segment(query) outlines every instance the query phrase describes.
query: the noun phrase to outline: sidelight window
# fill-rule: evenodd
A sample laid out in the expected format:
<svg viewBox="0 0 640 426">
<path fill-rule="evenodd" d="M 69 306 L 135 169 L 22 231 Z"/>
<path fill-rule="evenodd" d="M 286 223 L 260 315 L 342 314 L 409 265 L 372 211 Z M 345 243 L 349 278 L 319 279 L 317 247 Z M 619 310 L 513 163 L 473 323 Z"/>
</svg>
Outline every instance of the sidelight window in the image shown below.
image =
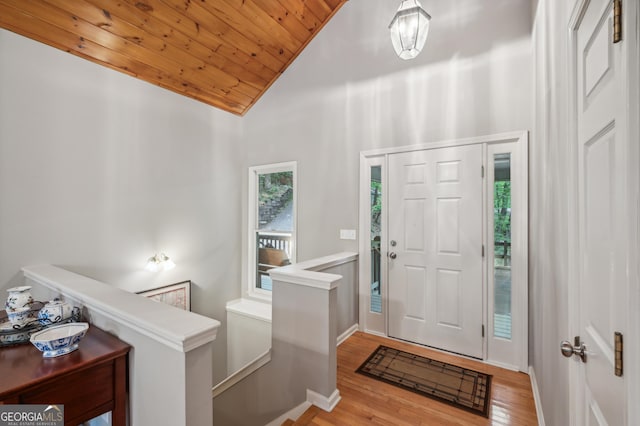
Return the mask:
<svg viewBox="0 0 640 426">
<path fill-rule="evenodd" d="M 512 291 L 511 258 L 511 153 L 506 153 L 494 154 L 493 211 L 493 230 L 494 242 L 493 247 L 494 303 L 493 328 L 495 337 L 511 339 L 512 313 L 512 305 L 511 301 Z"/>
<path fill-rule="evenodd" d="M 371 266 L 370 283 L 371 292 L 370 303 L 370 312 L 382 313 L 382 296 L 381 289 L 382 285 L 381 262 L 381 231 L 382 201 L 382 191 L 381 166 L 371 166 L 371 175 L 370 180 L 371 192 L 370 221 L 371 225 L 370 232 Z"/>
</svg>

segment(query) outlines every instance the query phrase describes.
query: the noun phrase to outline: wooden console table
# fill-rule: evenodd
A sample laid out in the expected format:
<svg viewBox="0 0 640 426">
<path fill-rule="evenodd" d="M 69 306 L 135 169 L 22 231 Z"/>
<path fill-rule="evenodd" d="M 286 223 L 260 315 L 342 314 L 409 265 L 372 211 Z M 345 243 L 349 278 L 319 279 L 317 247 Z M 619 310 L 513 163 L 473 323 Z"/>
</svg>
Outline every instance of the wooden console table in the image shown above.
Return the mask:
<svg viewBox="0 0 640 426">
<path fill-rule="evenodd" d="M 65 425 L 77 425 L 107 412 L 112 411 L 112 426 L 126 426 L 127 386 L 127 355 L 130 349 L 129 345 L 96 327 L 91 325 L 86 335 L 79 343 L 79 349 L 69 354 L 54 358 L 43 358 L 41 352 L 30 343 L 0 348 L 0 404 L 64 404 Z"/>
</svg>

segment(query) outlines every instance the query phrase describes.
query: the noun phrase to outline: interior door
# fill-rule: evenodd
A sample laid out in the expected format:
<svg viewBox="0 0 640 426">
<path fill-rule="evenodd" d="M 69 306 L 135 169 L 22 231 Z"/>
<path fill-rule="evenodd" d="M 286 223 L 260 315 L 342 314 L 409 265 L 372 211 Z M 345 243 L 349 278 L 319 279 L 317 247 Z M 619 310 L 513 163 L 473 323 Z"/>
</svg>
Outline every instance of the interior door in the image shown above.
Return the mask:
<svg viewBox="0 0 640 426">
<path fill-rule="evenodd" d="M 578 425 L 624 425 L 626 407 L 625 378 L 614 375 L 615 367 L 614 332 L 624 330 L 627 319 L 627 305 L 626 254 L 628 231 L 626 218 L 627 200 L 625 145 L 626 141 L 622 104 L 624 89 L 620 76 L 620 45 L 612 43 L 613 19 L 612 1 L 608 0 L 593 0 L 585 3 L 574 32 L 575 87 L 577 128 L 578 200 L 577 204 L 578 264 L 578 282 L 576 287 L 579 297 L 570 299 L 571 308 L 578 319 L 580 341 L 573 343 L 584 344 L 586 356 L 585 363 L 574 356 L 578 371 L 575 391 Z"/>
<path fill-rule="evenodd" d="M 483 212 L 482 205 L 482 145 L 471 145 L 393 154 L 389 155 L 389 230 L 388 234 L 389 316 L 389 335 L 395 337 L 479 358 L 483 356 L 483 320 L 482 237 Z"/>
</svg>

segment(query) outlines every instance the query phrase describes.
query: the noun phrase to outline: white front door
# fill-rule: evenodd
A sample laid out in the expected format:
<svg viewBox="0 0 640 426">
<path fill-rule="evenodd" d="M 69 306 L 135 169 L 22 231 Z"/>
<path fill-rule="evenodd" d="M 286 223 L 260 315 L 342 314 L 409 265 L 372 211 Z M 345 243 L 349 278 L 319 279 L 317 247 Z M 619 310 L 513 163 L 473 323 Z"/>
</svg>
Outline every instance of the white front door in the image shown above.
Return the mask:
<svg viewBox="0 0 640 426">
<path fill-rule="evenodd" d="M 390 336 L 419 343 L 478 358 L 483 358 L 483 263 L 482 252 L 483 200 L 481 171 L 482 163 L 482 145 L 470 145 L 392 154 L 388 157 L 389 197 L 388 264 L 389 286 L 388 307 Z"/>
<path fill-rule="evenodd" d="M 624 90 L 620 66 L 621 44 L 612 44 L 613 18 L 612 2 L 608 0 L 593 0 L 583 3 L 583 9 L 575 16 L 573 52 L 575 76 L 574 104 L 577 123 L 577 184 L 578 189 L 576 209 L 577 229 L 577 269 L 573 295 L 569 301 L 575 324 L 575 332 L 587 350 L 585 362 L 573 356 L 577 387 L 572 388 L 576 406 L 575 423 L 581 425 L 626 425 L 626 378 L 615 376 L 615 355 L 614 333 L 627 331 L 627 245 L 629 236 L 627 216 L 627 142 L 623 110 Z"/>
</svg>

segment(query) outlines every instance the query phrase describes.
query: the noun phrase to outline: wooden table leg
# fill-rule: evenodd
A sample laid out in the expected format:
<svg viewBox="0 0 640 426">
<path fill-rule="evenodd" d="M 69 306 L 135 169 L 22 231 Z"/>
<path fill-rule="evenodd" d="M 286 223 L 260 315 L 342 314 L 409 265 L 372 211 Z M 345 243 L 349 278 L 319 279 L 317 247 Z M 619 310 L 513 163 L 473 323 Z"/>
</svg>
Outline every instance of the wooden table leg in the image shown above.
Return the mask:
<svg viewBox="0 0 640 426">
<path fill-rule="evenodd" d="M 112 413 L 112 426 L 126 426 L 128 392 L 127 385 L 127 357 L 126 356 L 115 359 L 115 368 L 114 375 L 115 373 L 114 390 L 114 409 Z"/>
</svg>

